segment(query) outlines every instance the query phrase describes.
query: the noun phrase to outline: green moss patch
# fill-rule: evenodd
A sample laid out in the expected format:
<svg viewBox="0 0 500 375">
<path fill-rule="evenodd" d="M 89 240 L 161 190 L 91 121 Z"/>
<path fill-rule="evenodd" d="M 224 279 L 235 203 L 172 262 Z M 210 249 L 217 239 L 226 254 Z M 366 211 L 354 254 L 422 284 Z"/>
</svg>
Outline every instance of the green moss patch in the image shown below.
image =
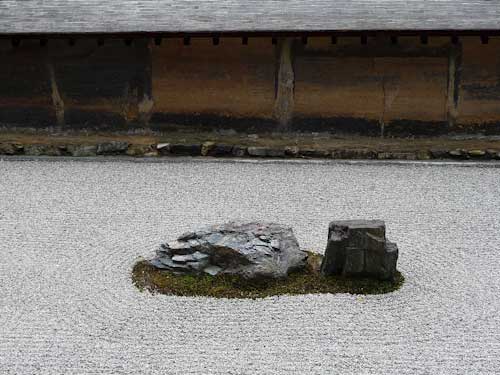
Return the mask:
<svg viewBox="0 0 500 375">
<path fill-rule="evenodd" d="M 140 261 L 133 267 L 132 276 L 135 285 L 141 290 L 148 290 L 153 293 L 182 296 L 205 296 L 219 298 L 249 298 L 253 299 L 281 295 L 315 294 L 322 293 L 381 294 L 396 291 L 403 283 L 404 277 L 398 272 L 394 281 L 380 281 L 364 278 L 355 279 L 336 276 L 321 276 L 318 267 L 321 258 L 320 254 L 310 253 L 307 267 L 303 271 L 291 273 L 286 279 L 278 280 L 262 280 L 256 281 L 244 279 L 240 277 L 228 275 L 208 276 L 176 275 L 167 271 L 157 269 L 146 261 Z"/>
</svg>

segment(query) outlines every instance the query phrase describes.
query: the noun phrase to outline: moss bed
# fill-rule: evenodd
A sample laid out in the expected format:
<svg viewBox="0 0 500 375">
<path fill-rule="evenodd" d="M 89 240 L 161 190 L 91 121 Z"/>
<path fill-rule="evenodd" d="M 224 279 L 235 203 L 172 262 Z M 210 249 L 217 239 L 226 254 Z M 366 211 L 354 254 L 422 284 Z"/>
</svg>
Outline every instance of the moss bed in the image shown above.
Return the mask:
<svg viewBox="0 0 500 375">
<path fill-rule="evenodd" d="M 403 275 L 398 271 L 394 281 L 381 281 L 365 278 L 348 278 L 337 276 L 320 276 L 319 267 L 322 255 L 310 252 L 307 267 L 303 271 L 291 273 L 286 279 L 278 280 L 265 280 L 253 281 L 230 275 L 211 276 L 207 275 L 194 276 L 190 275 L 177 275 L 164 270 L 160 270 L 143 260 L 135 264 L 132 273 L 133 282 L 141 290 L 148 290 L 153 293 L 181 296 L 205 296 L 217 298 L 248 298 L 253 299 L 281 295 L 315 294 L 324 293 L 346 293 L 367 295 L 368 294 L 382 294 L 392 292 L 400 288 L 404 281 Z"/>
</svg>

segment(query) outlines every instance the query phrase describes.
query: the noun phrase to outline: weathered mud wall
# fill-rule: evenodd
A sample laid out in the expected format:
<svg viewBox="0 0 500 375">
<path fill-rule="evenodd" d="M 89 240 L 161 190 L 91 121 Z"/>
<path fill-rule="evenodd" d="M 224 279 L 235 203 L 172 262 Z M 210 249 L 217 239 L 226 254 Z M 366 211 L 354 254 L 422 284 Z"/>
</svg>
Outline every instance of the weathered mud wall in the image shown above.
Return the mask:
<svg viewBox="0 0 500 375">
<path fill-rule="evenodd" d="M 423 132 L 428 130 L 421 128 L 441 126 L 447 119 L 446 107 L 448 70 L 447 46 L 446 41 L 437 40 L 431 45 L 421 46 L 417 38 L 400 38 L 396 46 L 384 38 L 367 39 L 367 44 L 361 44 L 359 38 L 344 38 L 332 45 L 330 38 L 317 38 L 308 40 L 306 44 L 297 45 L 295 56 L 295 90 L 294 125 L 303 128 L 309 125 L 344 131 L 355 129 L 372 134 L 378 134 L 383 131 L 391 134 L 392 128 L 397 127 L 398 131 Z"/>
<path fill-rule="evenodd" d="M 458 101 L 458 115 L 457 124 L 466 130 L 480 129 L 486 132 L 493 132 L 500 133 L 500 38 L 492 39 L 486 45 L 478 43 L 472 40 L 466 40 L 463 44 L 463 49 L 460 76 L 460 89 Z"/>
<path fill-rule="evenodd" d="M 97 40 L 93 39 L 35 41 L 24 40 L 18 45 L 8 40 L 0 40 L 0 125 L 7 126 L 112 129 L 150 128 L 159 130 L 171 127 L 207 128 L 230 128 L 243 131 L 274 131 L 278 130 L 325 131 L 374 135 L 446 134 L 452 132 L 500 134 L 500 38 L 490 38 L 487 44 L 478 37 L 461 37 L 458 41 L 447 37 L 432 37 L 423 42 L 419 37 L 401 36 L 396 39 L 383 34 L 363 39 L 359 37 L 316 37 L 273 40 L 267 37 L 239 38 L 166 38 L 159 43 L 149 39 L 122 40 L 118 39 Z"/>
<path fill-rule="evenodd" d="M 67 124 L 74 126 L 100 126 L 108 124 L 118 126 L 139 122 L 139 103 L 151 97 L 151 69 L 147 67 L 151 62 L 148 41 L 136 40 L 132 46 L 127 47 L 122 41 L 116 40 L 107 41 L 103 46 L 99 46 L 95 40 L 81 40 L 74 47 L 69 48 L 62 42 L 50 44 L 49 50 L 51 67 L 64 112 L 64 120 L 61 125 Z"/>
<path fill-rule="evenodd" d="M 129 124 L 146 124 L 140 113 L 142 102 L 151 102 L 151 56 L 149 48 L 149 41 L 136 40 L 132 45 L 127 47 L 122 40 L 109 40 L 103 45 L 92 39 L 74 41 L 51 40 L 44 46 L 38 41 L 23 40 L 19 46 L 14 46 L 8 41 L 0 40 L 0 78 L 2 82 L 0 86 L 0 120 L 2 125 L 40 127 L 65 127 L 78 128 L 123 127 Z"/>
<path fill-rule="evenodd" d="M 41 49 L 38 42 L 25 41 L 22 48 L 14 48 L 8 40 L 0 40 L 0 123 L 6 125 L 15 124 L 48 126 L 56 123 L 56 117 L 51 94 L 51 82 L 47 65 L 48 61 L 46 51 Z"/>
<path fill-rule="evenodd" d="M 238 127 L 245 124 L 257 126 L 261 122 L 268 124 L 272 120 L 275 95 L 275 49 L 270 39 L 251 39 L 245 46 L 240 38 L 222 38 L 215 46 L 212 38 L 197 38 L 192 40 L 174 39 L 164 40 L 160 46 L 154 46 L 152 54 L 153 68 L 153 92 L 154 104 L 152 122 L 157 124 L 168 123 Z"/>
</svg>

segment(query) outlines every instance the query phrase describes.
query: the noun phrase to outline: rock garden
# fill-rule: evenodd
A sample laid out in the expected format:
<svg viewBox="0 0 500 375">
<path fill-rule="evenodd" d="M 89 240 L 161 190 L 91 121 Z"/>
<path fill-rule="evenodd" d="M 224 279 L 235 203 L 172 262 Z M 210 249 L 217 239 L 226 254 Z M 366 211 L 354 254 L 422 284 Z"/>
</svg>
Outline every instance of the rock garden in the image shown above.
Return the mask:
<svg viewBox="0 0 500 375">
<path fill-rule="evenodd" d="M 279 224 L 259 222 L 232 222 L 208 226 L 181 235 L 177 240 L 161 244 L 154 258 L 138 262 L 133 269 L 133 279 L 137 287 L 156 293 L 186 296 L 203 296 L 233 298 L 255 298 L 288 294 L 333 293 L 374 294 L 392 292 L 403 284 L 403 276 L 397 271 L 398 247 L 385 239 L 385 222 L 377 220 L 332 221 L 329 226 L 325 255 L 301 249 L 291 227 Z"/>
</svg>

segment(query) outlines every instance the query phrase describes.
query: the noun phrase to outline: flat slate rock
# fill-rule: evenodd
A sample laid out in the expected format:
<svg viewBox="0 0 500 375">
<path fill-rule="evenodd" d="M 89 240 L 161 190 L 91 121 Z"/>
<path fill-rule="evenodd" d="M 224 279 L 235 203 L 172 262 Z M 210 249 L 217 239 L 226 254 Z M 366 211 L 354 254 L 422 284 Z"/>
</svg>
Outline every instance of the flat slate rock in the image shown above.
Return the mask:
<svg viewBox="0 0 500 375">
<path fill-rule="evenodd" d="M 249 223 L 235 222 L 208 226 L 183 234 L 175 241 L 161 245 L 156 258 L 150 262 L 154 265 L 161 263 L 160 268 L 175 271 L 183 270 L 186 274 L 194 274 L 207 273 L 214 276 L 220 274 L 238 275 L 248 279 L 261 278 L 282 278 L 287 276 L 290 271 L 300 269 L 306 266 L 307 253 L 301 250 L 291 228 L 280 224 L 253 222 Z"/>
<path fill-rule="evenodd" d="M 98 155 L 113 154 L 121 154 L 125 153 L 129 145 L 128 142 L 118 141 L 109 141 L 111 142 L 106 142 L 97 144 L 97 149 L 96 151 Z"/>
<path fill-rule="evenodd" d="M 176 255 L 170 258 L 175 262 L 178 262 L 183 263 L 192 261 L 196 261 L 196 260 L 193 255 L 189 254 L 185 255 Z"/>
</svg>

